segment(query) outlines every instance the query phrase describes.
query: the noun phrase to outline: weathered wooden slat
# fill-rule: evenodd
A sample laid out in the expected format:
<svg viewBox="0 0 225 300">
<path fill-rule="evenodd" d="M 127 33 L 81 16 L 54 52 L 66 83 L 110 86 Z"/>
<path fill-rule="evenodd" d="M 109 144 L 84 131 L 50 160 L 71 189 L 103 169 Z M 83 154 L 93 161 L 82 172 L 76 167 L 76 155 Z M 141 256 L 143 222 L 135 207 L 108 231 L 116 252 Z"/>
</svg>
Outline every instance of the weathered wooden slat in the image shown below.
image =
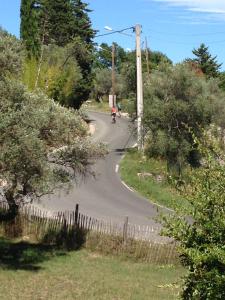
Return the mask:
<svg viewBox="0 0 225 300">
<path fill-rule="evenodd" d="M 66 232 L 74 230 L 78 227 L 87 231 L 95 231 L 101 235 L 105 234 L 118 236 L 122 237 L 124 241 L 131 239 L 139 240 L 138 247 L 136 248 L 137 254 L 146 246 L 149 250 L 143 255 L 146 255 L 145 259 L 149 261 L 164 263 L 168 263 L 172 260 L 176 258 L 177 253 L 175 243 L 165 245 L 159 244 L 164 242 L 163 237 L 160 239 L 159 235 L 160 227 L 154 226 L 148 226 L 132 224 L 128 223 L 128 216 L 124 221 L 124 223 L 118 223 L 110 221 L 95 219 L 90 216 L 79 213 L 79 205 L 76 205 L 75 211 L 69 211 L 53 213 L 43 210 L 31 205 L 24 205 L 20 210 L 21 220 L 24 230 L 23 234 L 29 234 L 33 232 L 38 236 L 45 234 L 49 230 L 53 231 L 64 230 Z M 7 204 L 0 201 L 0 208 L 7 210 Z M 157 244 L 152 242 L 157 239 Z"/>
</svg>

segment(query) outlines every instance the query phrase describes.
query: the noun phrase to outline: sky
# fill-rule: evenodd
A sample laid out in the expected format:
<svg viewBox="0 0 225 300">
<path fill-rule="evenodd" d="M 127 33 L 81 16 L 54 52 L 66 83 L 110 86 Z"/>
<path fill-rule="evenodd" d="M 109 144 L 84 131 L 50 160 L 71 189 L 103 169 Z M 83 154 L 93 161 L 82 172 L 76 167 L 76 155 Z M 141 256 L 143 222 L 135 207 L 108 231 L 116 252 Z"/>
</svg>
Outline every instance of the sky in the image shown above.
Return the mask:
<svg viewBox="0 0 225 300">
<path fill-rule="evenodd" d="M 201 43 L 205 43 L 209 48 L 210 53 L 214 56 L 217 56 L 218 63 L 223 63 L 222 70 L 225 70 L 225 0 L 87 0 L 83 2 L 89 3 L 89 8 L 93 10 L 90 14 L 94 29 L 98 30 L 97 36 L 110 32 L 104 29 L 106 25 L 114 30 L 119 30 L 137 25 L 138 24 L 142 25 L 142 46 L 145 47 L 145 39 L 151 50 L 164 52 L 175 64 L 184 60 L 184 59 L 193 57 L 192 52 L 193 48 L 198 48 Z M 19 37 L 19 31 L 20 21 L 19 16 L 20 4 L 20 0 L 0 0 L 0 25 L 9 32 Z M 135 36 L 132 30 L 125 31 L 128 35 L 118 33 L 101 37 L 96 37 L 95 41 L 99 44 L 103 42 L 110 44 L 114 41 L 126 49 L 135 49 Z"/>
</svg>

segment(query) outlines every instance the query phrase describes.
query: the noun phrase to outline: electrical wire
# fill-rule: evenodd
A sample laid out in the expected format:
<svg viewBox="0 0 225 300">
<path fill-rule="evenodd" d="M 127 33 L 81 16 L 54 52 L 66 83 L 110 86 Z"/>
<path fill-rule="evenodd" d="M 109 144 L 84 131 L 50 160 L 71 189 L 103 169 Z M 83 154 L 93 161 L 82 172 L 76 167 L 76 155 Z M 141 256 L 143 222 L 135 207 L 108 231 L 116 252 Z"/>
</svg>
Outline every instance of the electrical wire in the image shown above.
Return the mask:
<svg viewBox="0 0 225 300">
<path fill-rule="evenodd" d="M 132 29 L 134 30 L 136 28 L 133 26 L 131 27 L 130 27 L 120 30 L 113 31 L 108 33 L 102 34 L 95 36 L 95 38 L 105 36 L 114 34 L 119 33 L 124 34 L 124 30 L 125 31 Z M 126 32 L 125 35 L 127 35 Z"/>
</svg>

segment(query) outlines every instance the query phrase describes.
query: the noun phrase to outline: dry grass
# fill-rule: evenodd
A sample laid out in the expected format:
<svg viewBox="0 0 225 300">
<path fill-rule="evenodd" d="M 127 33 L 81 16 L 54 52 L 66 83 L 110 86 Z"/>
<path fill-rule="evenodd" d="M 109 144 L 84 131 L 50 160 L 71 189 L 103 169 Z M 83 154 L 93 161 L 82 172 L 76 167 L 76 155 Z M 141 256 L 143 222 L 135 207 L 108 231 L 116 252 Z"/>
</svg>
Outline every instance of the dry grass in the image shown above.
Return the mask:
<svg viewBox="0 0 225 300">
<path fill-rule="evenodd" d="M 129 239 L 125 242 L 122 237 L 104 234 L 101 234 L 93 232 L 88 232 L 86 239 L 85 248 L 94 252 L 102 253 L 104 255 L 113 255 L 124 259 L 128 259 L 137 262 L 143 262 L 155 264 L 157 265 L 162 264 L 171 264 L 180 265 L 180 261 L 179 256 L 174 243 L 161 244 L 148 241 L 144 241 Z"/>
</svg>

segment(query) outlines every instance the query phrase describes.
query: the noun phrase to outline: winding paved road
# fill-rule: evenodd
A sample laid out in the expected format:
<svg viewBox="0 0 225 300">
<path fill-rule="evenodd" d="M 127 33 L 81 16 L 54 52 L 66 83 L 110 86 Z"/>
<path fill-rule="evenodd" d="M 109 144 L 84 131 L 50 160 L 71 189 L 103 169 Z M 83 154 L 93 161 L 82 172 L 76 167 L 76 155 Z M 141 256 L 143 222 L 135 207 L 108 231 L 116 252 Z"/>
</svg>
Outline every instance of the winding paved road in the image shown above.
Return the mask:
<svg viewBox="0 0 225 300">
<path fill-rule="evenodd" d="M 157 210 L 156 206 L 134 192 L 130 191 L 121 181 L 118 170 L 118 165 L 126 147 L 130 147 L 134 142 L 134 138 L 131 134 L 131 123 L 125 118 L 117 119 L 117 124 L 112 124 L 110 116 L 102 113 L 97 113 L 91 112 L 89 115 L 95 127 L 95 132 L 93 136 L 93 140 L 103 142 L 107 144 L 109 149 L 109 153 L 105 159 L 98 161 L 94 167 L 96 174 L 96 178 L 89 177 L 84 181 L 73 187 L 68 193 L 63 191 L 42 199 L 42 205 L 46 208 L 53 211 L 63 210 L 74 210 L 76 202 L 80 204 L 80 211 L 88 215 L 104 220 L 110 220 L 118 222 L 123 222 L 125 216 L 129 216 L 129 222 L 134 224 L 155 226 L 156 224 L 153 219 L 157 215 Z"/>
</svg>

